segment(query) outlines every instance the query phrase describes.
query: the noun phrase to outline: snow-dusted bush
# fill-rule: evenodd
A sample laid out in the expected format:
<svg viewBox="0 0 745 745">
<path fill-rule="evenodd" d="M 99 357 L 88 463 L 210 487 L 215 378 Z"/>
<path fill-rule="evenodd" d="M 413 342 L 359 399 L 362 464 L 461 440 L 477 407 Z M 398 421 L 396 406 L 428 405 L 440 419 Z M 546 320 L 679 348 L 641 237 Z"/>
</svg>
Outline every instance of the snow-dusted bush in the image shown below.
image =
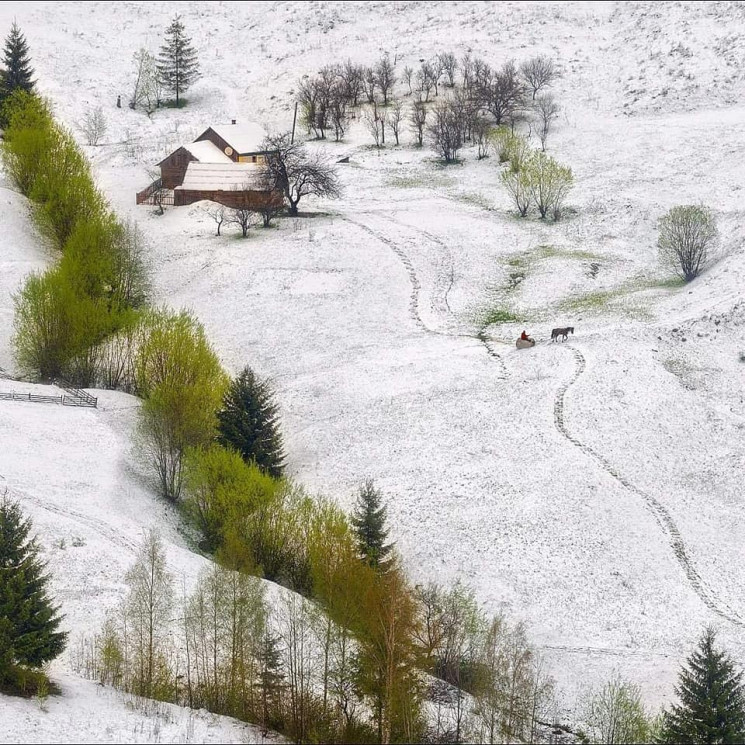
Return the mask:
<svg viewBox="0 0 745 745">
<path fill-rule="evenodd" d="M 674 206 L 660 221 L 659 228 L 658 246 L 662 262 L 674 271 L 687 282 L 696 278 L 705 268 L 709 259 L 711 250 L 716 246 L 718 235 L 715 216 L 711 209 L 703 205 Z"/>
<path fill-rule="evenodd" d="M 87 111 L 79 125 L 79 128 L 85 137 L 86 143 L 90 146 L 97 146 L 105 135 L 107 130 L 107 122 L 101 106 L 95 108 Z"/>
</svg>

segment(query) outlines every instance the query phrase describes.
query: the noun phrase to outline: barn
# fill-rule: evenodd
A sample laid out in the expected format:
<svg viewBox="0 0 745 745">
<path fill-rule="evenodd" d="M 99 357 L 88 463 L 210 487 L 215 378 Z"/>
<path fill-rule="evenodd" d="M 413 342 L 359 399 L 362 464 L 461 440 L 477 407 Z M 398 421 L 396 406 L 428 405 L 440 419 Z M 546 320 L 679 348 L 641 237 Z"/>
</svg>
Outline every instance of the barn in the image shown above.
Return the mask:
<svg viewBox="0 0 745 745">
<path fill-rule="evenodd" d="M 262 167 L 265 163 L 268 153 L 262 148 L 266 133 L 262 126 L 252 122 L 239 125 L 234 119 L 230 124 L 210 126 L 192 143 L 183 145 L 157 164 L 160 169 L 161 177 L 135 196 L 137 204 L 156 203 L 183 205 L 202 200 L 214 201 L 229 207 L 281 206 L 283 199 L 281 192 L 266 188 L 261 179 Z"/>
</svg>

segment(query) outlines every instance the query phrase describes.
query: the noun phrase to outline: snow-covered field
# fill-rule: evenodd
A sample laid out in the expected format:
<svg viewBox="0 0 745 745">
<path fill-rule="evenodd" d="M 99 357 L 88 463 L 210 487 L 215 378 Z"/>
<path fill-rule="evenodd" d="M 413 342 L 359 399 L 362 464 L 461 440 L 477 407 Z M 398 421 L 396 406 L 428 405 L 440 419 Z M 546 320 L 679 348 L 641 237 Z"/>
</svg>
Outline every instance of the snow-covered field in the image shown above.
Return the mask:
<svg viewBox="0 0 745 745">
<path fill-rule="evenodd" d="M 565 707 L 571 708 L 584 686 L 602 683 L 616 670 L 641 685 L 651 707 L 669 701 L 678 665 L 706 623 L 716 623 L 723 643 L 745 665 L 745 513 L 740 486 L 745 457 L 745 325 L 742 185 L 745 148 L 744 6 L 739 3 L 333 3 L 118 3 L 0 4 L 0 33 L 15 16 L 31 43 L 39 82 L 62 120 L 74 126 L 88 106 L 103 105 L 110 126 L 105 145 L 89 149 L 100 184 L 118 211 L 135 216 L 151 239 L 155 301 L 194 308 L 231 372 L 248 363 L 277 383 L 292 476 L 349 507 L 359 481 L 372 475 L 387 494 L 393 534 L 414 580 L 469 581 L 488 610 L 503 608 L 524 621 L 553 668 Z M 214 122 L 259 120 L 280 131 L 291 125 L 291 91 L 299 77 L 332 60 L 372 63 L 384 49 L 397 56 L 397 71 L 440 50 L 470 50 L 495 64 L 544 52 L 556 57 L 565 73 L 555 90 L 564 110 L 547 149 L 576 173 L 572 215 L 557 225 L 515 219 L 498 183 L 498 165 L 465 149 L 463 165 L 444 168 L 407 144 L 377 153 L 359 123 L 344 144 L 322 147 L 351 161 L 339 167 L 346 194 L 339 202 L 310 205 L 324 214 L 280 223 L 243 241 L 230 232 L 218 239 L 199 206 L 171 209 L 161 218 L 134 204 L 134 193 L 149 182 L 146 168 Z M 187 551 L 172 517 L 139 474 L 130 447 L 135 400 L 104 393 L 98 412 L 0 401 L 0 482 L 24 499 L 53 561 L 56 588 L 71 627 L 92 631 L 123 592 L 122 579 L 140 533 L 151 524 L 165 525 L 172 565 L 192 578 L 204 562 Z M 143 44 L 156 49 L 162 29 L 178 10 L 202 53 L 203 78 L 189 93 L 190 106 L 146 116 L 114 105 L 129 95 L 132 53 Z M 716 209 L 723 240 L 719 261 L 688 287 L 669 287 L 656 259 L 656 221 L 671 205 L 701 201 Z M 11 292 L 26 272 L 45 264 L 45 252 L 30 228 L 23 199 L 2 187 L 3 249 L 0 255 L 0 366 L 10 370 Z M 512 308 L 542 343 L 521 353 L 511 343 L 523 326 L 490 327 L 486 344 L 477 338 L 479 314 L 491 304 Z M 0 698 L 0 717 L 23 740 L 23 720 Z M 88 688 L 71 678 L 69 654 L 55 666 L 77 698 Z M 566 345 L 545 343 L 553 325 L 577 329 Z M 527 278 L 509 291 L 508 273 L 519 264 Z M 601 265 L 595 279 L 588 272 L 591 260 Z M 126 738 L 127 724 L 110 739 Z"/>
</svg>

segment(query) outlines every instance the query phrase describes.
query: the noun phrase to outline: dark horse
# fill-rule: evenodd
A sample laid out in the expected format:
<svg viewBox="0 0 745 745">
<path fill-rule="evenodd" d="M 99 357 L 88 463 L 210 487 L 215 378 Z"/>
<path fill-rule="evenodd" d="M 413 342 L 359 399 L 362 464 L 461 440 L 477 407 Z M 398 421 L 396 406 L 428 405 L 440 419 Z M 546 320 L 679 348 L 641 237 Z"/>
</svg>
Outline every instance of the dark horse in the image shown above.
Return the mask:
<svg viewBox="0 0 745 745">
<path fill-rule="evenodd" d="M 566 341 L 569 333 L 574 334 L 574 327 L 566 327 L 564 328 L 554 328 L 551 333 L 551 337 L 552 341 L 556 341 L 560 336 L 563 337 L 562 341 Z"/>
</svg>

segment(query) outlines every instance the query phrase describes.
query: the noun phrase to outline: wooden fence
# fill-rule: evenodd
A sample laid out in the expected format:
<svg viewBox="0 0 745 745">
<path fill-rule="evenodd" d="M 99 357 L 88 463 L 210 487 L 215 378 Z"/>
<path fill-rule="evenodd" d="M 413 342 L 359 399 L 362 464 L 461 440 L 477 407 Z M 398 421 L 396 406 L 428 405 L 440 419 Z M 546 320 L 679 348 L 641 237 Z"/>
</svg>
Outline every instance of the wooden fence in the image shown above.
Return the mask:
<svg viewBox="0 0 745 745">
<path fill-rule="evenodd" d="M 53 382 L 66 393 L 62 395 L 45 395 L 30 393 L 21 393 L 13 391 L 0 391 L 0 400 L 26 401 L 30 402 L 58 404 L 68 406 L 97 408 L 97 398 L 83 390 L 75 387 L 68 381 L 64 379 L 58 379 Z M 21 382 L 11 376 L 0 367 L 0 379 Z"/>
<path fill-rule="evenodd" d="M 75 387 L 68 381 L 63 378 L 60 378 L 55 381 L 56 385 L 66 391 L 67 395 L 63 397 L 63 405 L 86 407 L 97 408 L 97 398 L 83 390 Z"/>
<path fill-rule="evenodd" d="M 174 191 L 163 187 L 161 179 L 157 179 L 144 189 L 136 194 L 136 204 L 145 204 L 170 206 L 174 205 Z"/>
<path fill-rule="evenodd" d="M 30 393 L 20 393 L 13 391 L 9 392 L 5 391 L 0 391 L 0 400 L 25 401 L 39 403 L 46 403 L 79 407 L 97 407 L 97 403 L 91 403 L 83 399 L 70 395 L 42 395 Z"/>
</svg>

